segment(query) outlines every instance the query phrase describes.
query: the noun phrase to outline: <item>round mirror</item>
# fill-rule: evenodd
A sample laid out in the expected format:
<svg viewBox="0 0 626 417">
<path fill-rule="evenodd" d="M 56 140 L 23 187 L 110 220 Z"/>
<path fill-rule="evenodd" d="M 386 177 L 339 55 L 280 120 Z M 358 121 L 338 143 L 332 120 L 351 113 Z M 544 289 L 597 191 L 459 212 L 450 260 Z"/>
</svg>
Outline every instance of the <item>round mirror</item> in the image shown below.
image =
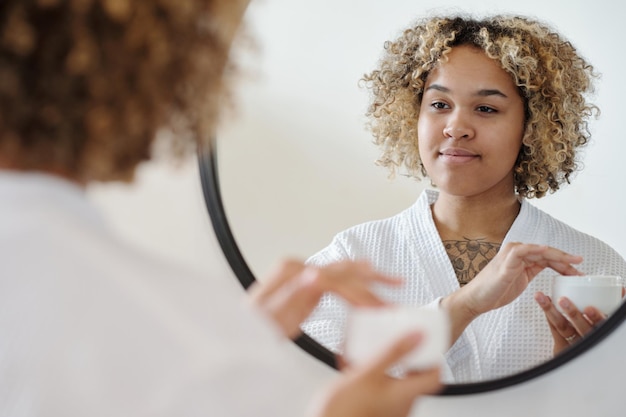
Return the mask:
<svg viewBox="0 0 626 417">
<path fill-rule="evenodd" d="M 619 69 L 623 58 L 613 52 L 611 38 L 621 13 L 603 11 L 601 7 L 589 8 L 588 3 L 567 1 L 511 3 L 475 1 L 423 1 L 418 6 L 410 0 L 377 1 L 339 0 L 322 0 L 308 4 L 284 0 L 268 0 L 251 4 L 248 14 L 248 32 L 255 38 L 257 47 L 243 57 L 245 73 L 238 86 L 236 114 L 219 133 L 216 153 L 200 155 L 200 167 L 206 200 L 215 229 L 229 262 L 244 286 L 267 274 L 277 260 L 289 256 L 307 258 L 328 244 L 336 233 L 357 224 L 394 215 L 412 204 L 429 184 L 401 177 L 391 180 L 384 169 L 373 164 L 379 153 L 365 127 L 364 111 L 367 105 L 367 93 L 358 87 L 358 80 L 376 64 L 385 41 L 394 37 L 415 18 L 431 11 L 463 10 L 479 13 L 517 13 L 550 23 L 568 38 L 602 75 L 594 101 L 602 111 L 600 118 L 591 125 L 592 141 L 585 149 L 584 168 L 570 185 L 554 194 L 531 203 L 576 228 L 604 240 L 620 253 L 626 253 L 625 224 L 619 218 L 620 196 L 614 189 L 618 181 L 614 176 L 623 144 L 618 136 L 620 115 L 618 103 L 625 89 Z M 552 360 L 501 379 L 448 386 L 444 394 L 472 393 L 503 387 L 532 378 L 566 362 L 598 342 L 624 319 L 626 311 L 623 306 L 589 336 Z M 334 367 L 334 355 L 306 335 L 296 342 L 316 357 Z"/>
</svg>

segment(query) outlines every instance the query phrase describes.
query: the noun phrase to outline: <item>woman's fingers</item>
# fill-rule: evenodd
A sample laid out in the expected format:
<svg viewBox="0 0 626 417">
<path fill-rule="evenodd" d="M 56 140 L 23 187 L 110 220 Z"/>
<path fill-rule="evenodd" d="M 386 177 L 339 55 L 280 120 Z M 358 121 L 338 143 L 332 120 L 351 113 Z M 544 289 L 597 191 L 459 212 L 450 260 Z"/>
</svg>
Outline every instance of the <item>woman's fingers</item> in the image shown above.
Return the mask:
<svg viewBox="0 0 626 417">
<path fill-rule="evenodd" d="M 382 375 L 387 379 L 386 372 L 403 358 L 419 346 L 422 342 L 424 336 L 418 332 L 412 332 L 402 337 L 396 341 L 388 348 L 382 352 L 367 365 L 363 369 L 364 373 L 369 374 L 373 377 L 376 375 Z M 431 394 L 437 392 L 441 389 L 440 374 L 439 367 L 427 370 L 418 372 L 407 373 L 402 379 L 397 380 L 395 389 L 399 392 L 405 391 L 401 396 L 410 395 L 414 395 Z"/>
<path fill-rule="evenodd" d="M 442 388 L 440 368 L 432 368 L 434 369 L 411 373 L 405 376 L 404 379 L 399 381 L 397 389 L 401 392 L 404 391 L 406 396 L 410 395 L 415 398 L 419 395 L 437 394 Z"/>
<path fill-rule="evenodd" d="M 388 370 L 402 358 L 421 344 L 422 336 L 418 333 L 411 333 L 395 341 L 377 355 L 366 362 L 348 368 L 331 388 L 320 403 L 319 411 L 313 415 L 329 417 L 344 417 L 348 415 L 378 417 L 403 417 L 409 414 L 414 403 L 421 395 L 435 393 L 441 389 L 439 372 L 437 368 L 423 372 L 412 373 L 402 378 L 395 378 L 388 375 Z"/>
<path fill-rule="evenodd" d="M 351 304 L 357 306 L 377 306 L 387 304 L 377 296 L 372 290 L 374 284 L 397 286 L 402 284 L 403 280 L 398 278 L 388 276 L 380 273 L 373 269 L 367 262 L 359 261 L 343 261 L 323 268 L 314 268 L 310 278 L 310 284 L 315 286 L 319 294 L 330 292 L 339 296 Z"/>
<path fill-rule="evenodd" d="M 550 298 L 541 292 L 535 293 L 535 299 L 544 312 L 555 342 L 555 353 L 574 343 L 587 334 L 595 327 L 603 322 L 607 317 L 595 307 L 586 307 L 582 313 L 567 297 L 562 297 L 557 301 L 563 313 L 557 309 Z"/>
<path fill-rule="evenodd" d="M 553 261 L 571 264 L 577 264 L 582 262 L 582 257 L 577 255 L 573 255 L 556 248 L 544 245 L 530 244 L 516 242 L 506 243 L 503 249 L 510 252 L 516 257 L 530 262 Z"/>
<path fill-rule="evenodd" d="M 251 296 L 260 302 L 262 302 L 284 287 L 287 283 L 295 278 L 305 269 L 305 264 L 301 261 L 292 259 L 288 259 L 281 262 L 269 276 L 262 283 L 256 282 L 250 289 Z"/>
<path fill-rule="evenodd" d="M 579 334 L 574 327 L 556 308 L 550 298 L 541 292 L 537 292 L 534 297 L 536 301 L 542 309 L 544 313 L 554 340 L 554 354 L 558 353 L 573 343 L 579 338 Z"/>
<path fill-rule="evenodd" d="M 547 266 L 554 270 L 562 275 L 583 275 L 583 273 L 570 264 L 558 261 L 550 261 Z"/>
<path fill-rule="evenodd" d="M 254 297 L 260 301 L 274 296 L 277 292 L 282 291 L 290 285 L 305 288 L 314 296 L 320 296 L 326 292 L 333 292 L 355 303 L 367 305 L 382 303 L 371 290 L 372 284 L 380 284 L 393 286 L 402 284 L 402 279 L 388 276 L 377 272 L 366 262 L 343 261 L 323 267 L 306 266 L 302 261 L 288 260 L 282 262 L 279 266 L 268 278 L 263 280 L 261 284 L 257 283 L 251 290 Z"/>
<path fill-rule="evenodd" d="M 571 336 L 576 330 L 566 317 L 557 310 L 550 297 L 541 292 L 535 293 L 535 299 L 542 309 L 551 327 L 552 327 L 556 330 L 558 335 L 564 339 Z"/>
<path fill-rule="evenodd" d="M 579 309 L 575 306 L 573 302 L 566 297 L 562 297 L 557 300 L 558 305 L 560 306 L 568 320 L 572 325 L 580 336 L 587 334 L 593 327 Z"/>
<path fill-rule="evenodd" d="M 529 271 L 531 275 L 535 275 L 543 269 L 549 267 L 564 275 L 581 275 L 579 271 L 571 265 L 582 262 L 582 257 L 570 254 L 549 246 L 532 244 L 525 244 L 514 242 L 505 244 L 502 250 L 505 257 L 505 261 L 504 265 L 511 269 L 515 269 L 521 267 Z"/>
<path fill-rule="evenodd" d="M 360 284 L 365 283 L 369 285 L 376 283 L 387 285 L 399 285 L 403 282 L 400 278 L 388 276 L 377 271 L 367 262 L 363 261 L 342 261 L 319 269 L 323 272 L 324 283 L 326 288 L 336 288 L 346 282 L 356 283 Z"/>
<path fill-rule="evenodd" d="M 348 362 L 343 354 L 335 354 L 335 361 L 337 368 L 339 371 L 343 371 L 348 370 L 350 366 Z"/>
<path fill-rule="evenodd" d="M 282 262 L 269 277 L 254 285 L 250 292 L 252 301 L 262 310 L 268 313 L 281 328 L 287 337 L 296 337 L 300 332 L 300 325 L 311 313 L 317 305 L 324 293 L 332 293 L 344 299 L 352 305 L 374 307 L 387 304 L 372 291 L 373 285 L 400 285 L 403 280 L 387 276 L 376 271 L 366 262 L 344 261 L 321 267 L 310 266 L 296 260 L 288 260 Z"/>
<path fill-rule="evenodd" d="M 607 316 L 598 309 L 592 306 L 588 306 L 582 311 L 592 326 L 596 326 L 600 324 L 606 320 Z"/>
</svg>

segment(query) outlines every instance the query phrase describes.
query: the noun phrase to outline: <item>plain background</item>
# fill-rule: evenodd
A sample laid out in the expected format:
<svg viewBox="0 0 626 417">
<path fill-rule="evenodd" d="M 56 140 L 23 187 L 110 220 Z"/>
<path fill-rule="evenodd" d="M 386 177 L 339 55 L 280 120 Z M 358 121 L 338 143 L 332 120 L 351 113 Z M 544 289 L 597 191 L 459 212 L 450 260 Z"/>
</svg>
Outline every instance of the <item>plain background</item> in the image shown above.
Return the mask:
<svg viewBox="0 0 626 417">
<path fill-rule="evenodd" d="M 602 75 L 594 101 L 601 107 L 602 115 L 592 126 L 593 142 L 585 150 L 584 169 L 569 187 L 535 203 L 571 225 L 605 240 L 621 253 L 626 254 L 625 223 L 621 217 L 624 141 L 622 106 L 626 83 L 622 75 L 624 60 L 619 38 L 624 7 L 607 1 L 529 1 L 511 4 L 496 1 L 322 0 L 313 1 L 255 0 L 248 15 L 248 31 L 256 40 L 256 50 L 244 54 L 245 74 L 237 93 L 238 106 L 219 135 L 222 185 L 229 220 L 245 256 L 256 273 L 263 276 L 278 259 L 287 256 L 306 257 L 327 244 L 336 232 L 360 222 L 392 215 L 412 204 L 427 183 L 398 178 L 389 181 L 386 171 L 374 165 L 376 152 L 365 129 L 363 115 L 368 95 L 358 87 L 358 78 L 373 67 L 382 50 L 383 41 L 393 37 L 414 18 L 429 11 L 460 7 L 464 10 L 517 13 L 542 19 L 561 30 Z M 106 214 L 112 226 L 132 242 L 161 257 L 169 258 L 205 272 L 209 278 L 222 280 L 225 286 L 238 285 L 222 256 L 212 232 L 203 201 L 195 159 L 191 158 L 178 168 L 162 163 L 141 167 L 135 185 L 110 184 L 90 187 L 89 194 Z M 591 352 L 550 374 L 520 386 L 485 394 L 448 398 L 429 398 L 421 402 L 415 415 L 441 416 L 560 415 L 621 415 L 621 379 L 626 367 L 621 360 L 626 344 L 626 330 L 620 329 Z M 293 354 L 301 357 L 303 387 L 315 387 L 333 377 L 333 372 L 294 347 Z"/>
</svg>

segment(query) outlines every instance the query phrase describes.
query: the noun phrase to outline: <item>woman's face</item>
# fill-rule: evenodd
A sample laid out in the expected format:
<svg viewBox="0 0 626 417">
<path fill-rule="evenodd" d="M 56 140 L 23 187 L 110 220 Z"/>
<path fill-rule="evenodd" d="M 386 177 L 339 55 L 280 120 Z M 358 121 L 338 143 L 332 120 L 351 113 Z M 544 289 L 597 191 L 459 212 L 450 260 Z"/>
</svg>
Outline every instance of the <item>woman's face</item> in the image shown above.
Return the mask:
<svg viewBox="0 0 626 417">
<path fill-rule="evenodd" d="M 514 191 L 513 170 L 521 145 L 524 128 L 524 105 L 511 76 L 481 50 L 470 46 L 457 46 L 448 54 L 449 60 L 432 70 L 426 79 L 418 123 L 419 150 L 421 159 L 431 180 L 443 193 L 465 197 L 492 196 L 503 193 L 510 194 Z"/>
</svg>

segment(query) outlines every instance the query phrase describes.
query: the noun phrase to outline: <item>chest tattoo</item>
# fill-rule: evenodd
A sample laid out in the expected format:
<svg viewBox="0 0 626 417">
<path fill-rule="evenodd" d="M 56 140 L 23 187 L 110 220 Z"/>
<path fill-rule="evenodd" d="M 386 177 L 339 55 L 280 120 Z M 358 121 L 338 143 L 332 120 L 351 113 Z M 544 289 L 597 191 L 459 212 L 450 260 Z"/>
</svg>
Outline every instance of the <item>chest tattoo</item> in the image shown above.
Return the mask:
<svg viewBox="0 0 626 417">
<path fill-rule="evenodd" d="M 465 240 L 444 240 L 442 242 L 450 259 L 460 285 L 463 286 L 472 280 L 488 263 L 497 253 L 501 246 L 501 243 L 487 242 L 482 238 L 474 239 L 463 238 Z"/>
</svg>

